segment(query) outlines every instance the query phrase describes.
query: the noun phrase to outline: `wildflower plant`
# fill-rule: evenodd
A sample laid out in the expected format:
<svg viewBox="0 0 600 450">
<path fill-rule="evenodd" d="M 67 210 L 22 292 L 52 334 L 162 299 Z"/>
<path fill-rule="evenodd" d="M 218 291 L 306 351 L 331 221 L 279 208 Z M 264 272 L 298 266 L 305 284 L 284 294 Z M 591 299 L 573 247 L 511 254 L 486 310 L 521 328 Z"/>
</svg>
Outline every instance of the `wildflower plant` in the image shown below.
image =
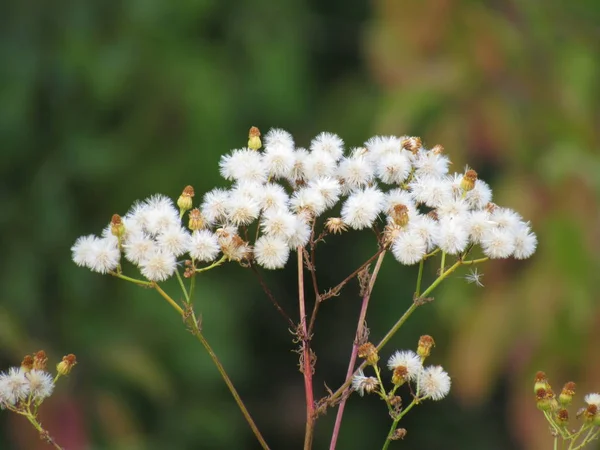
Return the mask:
<svg viewBox="0 0 600 450">
<path fill-rule="evenodd" d="M 558 449 L 559 441 L 561 444 L 560 449 L 578 450 L 583 448 L 600 437 L 600 393 L 589 393 L 584 396 L 585 405 L 579 408 L 576 413 L 576 419 L 582 424 L 575 428 L 569 421 L 570 417 L 568 409 L 572 404 L 575 393 L 576 386 L 574 382 L 566 382 L 557 398 L 545 373 L 540 371 L 535 375 L 534 390 L 537 407 L 542 411 L 549 424 L 551 433 L 554 438 L 554 449 Z"/>
<path fill-rule="evenodd" d="M 305 449 L 311 448 L 316 419 L 329 408 L 338 407 L 330 448 L 335 449 L 345 406 L 351 393 L 377 393 L 385 399 L 395 424 L 383 447 L 402 434 L 395 426 L 410 407 L 426 399 L 439 400 L 449 393 L 450 377 L 438 366 L 423 368 L 424 353 L 398 352 L 389 361 L 394 388 L 385 391 L 377 364 L 378 354 L 416 309 L 432 300 L 431 294 L 438 285 L 464 266 L 472 268 L 490 259 L 514 257 L 521 260 L 534 254 L 537 240 L 529 225 L 516 211 L 492 203 L 492 190 L 472 169 L 450 174 L 450 160 L 439 144 L 428 150 L 417 137 L 375 136 L 356 148 L 346 149 L 340 136 L 324 132 L 315 137 L 307 148 L 297 147 L 289 132 L 272 128 L 262 140 L 259 129 L 251 128 L 247 146 L 223 155 L 218 166 L 222 177 L 232 184 L 227 188 L 213 188 L 196 201 L 193 187 L 187 186 L 175 203 L 162 193 L 137 202 L 123 215 L 115 214 L 99 236 L 81 236 L 72 247 L 73 261 L 79 265 L 157 291 L 184 320 L 186 326 L 206 349 L 263 449 L 269 448 L 205 336 L 199 313 L 194 307 L 194 290 L 203 273 L 228 263 L 253 271 L 269 299 L 295 334 L 293 342 L 298 345 L 299 367 L 304 379 L 306 407 Z M 313 384 L 316 355 L 311 345 L 317 313 L 355 277 L 359 282 L 362 302 L 344 384 L 317 400 Z M 364 354 L 369 334 L 365 320 L 370 299 L 382 262 L 389 252 L 400 265 L 419 265 L 413 301 L 377 345 L 369 344 L 370 354 Z M 374 234 L 374 254 L 339 283 L 323 290 L 317 276 L 317 253 L 327 238 L 343 239 L 360 230 Z M 294 318 L 269 290 L 260 272 L 282 268 L 292 260 L 297 265 L 298 318 Z M 411 385 L 413 399 L 405 408 L 395 399 L 395 390 L 403 383 Z M 163 289 L 163 282 L 176 277 L 184 299 L 180 303 Z M 426 261 L 437 266 L 437 276 L 428 287 L 422 288 Z M 480 285 L 481 273 L 473 270 L 467 279 Z M 375 378 L 363 375 L 367 364 L 375 370 Z M 359 355 L 366 358 L 357 368 L 356 360 Z"/>
<path fill-rule="evenodd" d="M 56 383 L 61 376 L 68 375 L 76 362 L 76 357 L 71 354 L 64 357 L 61 362 L 57 364 L 55 377 L 47 371 L 47 363 L 48 359 L 44 351 L 39 351 L 32 355 L 26 355 L 19 367 L 12 367 L 6 372 L 0 372 L 0 408 L 5 409 L 25 417 L 39 433 L 41 438 L 57 449 L 62 449 L 51 436 L 49 432 L 43 428 L 38 418 L 38 411 L 44 400 L 52 394 Z"/>
</svg>

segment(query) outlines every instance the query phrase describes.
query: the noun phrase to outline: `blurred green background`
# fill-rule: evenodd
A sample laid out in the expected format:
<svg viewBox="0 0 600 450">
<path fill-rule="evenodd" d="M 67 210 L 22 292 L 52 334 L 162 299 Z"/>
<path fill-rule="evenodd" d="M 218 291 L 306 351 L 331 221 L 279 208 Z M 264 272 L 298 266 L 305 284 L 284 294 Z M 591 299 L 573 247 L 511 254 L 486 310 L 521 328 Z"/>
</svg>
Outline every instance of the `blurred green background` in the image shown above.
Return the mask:
<svg viewBox="0 0 600 450">
<path fill-rule="evenodd" d="M 249 126 L 286 128 L 303 147 L 320 131 L 336 132 L 352 147 L 377 134 L 420 135 L 428 146 L 443 144 L 459 172 L 467 163 L 494 187 L 495 202 L 515 208 L 530 221 L 540 240 L 538 252 L 528 261 L 497 261 L 483 266 L 485 288 L 475 288 L 457 275 L 436 292 L 436 301 L 421 308 L 381 354 L 386 359 L 395 348 L 412 348 L 421 334 L 432 334 L 438 343 L 430 362 L 444 365 L 454 380 L 450 399 L 421 406 L 406 416 L 407 439 L 392 448 L 419 449 L 548 449 L 553 441 L 532 397 L 532 377 L 536 370 L 546 370 L 556 390 L 569 379 L 578 383 L 580 394 L 600 390 L 600 260 L 600 4 L 595 0 L 566 1 L 380 0 L 209 1 L 105 0 L 39 2 L 24 0 L 4 2 L 0 9 L 0 177 L 1 231 L 0 368 L 17 365 L 25 354 L 44 348 L 53 362 L 73 351 L 80 363 L 43 408 L 42 422 L 67 449 L 121 450 L 259 448 L 206 354 L 166 303 L 154 293 L 77 267 L 71 262 L 70 247 L 79 235 L 100 232 L 114 212 L 124 214 L 135 200 L 160 192 L 176 198 L 187 183 L 195 186 L 197 198 L 213 187 L 227 185 L 217 174 L 220 154 L 245 145 Z M 300 448 L 304 430 L 303 384 L 286 323 L 278 315 L 249 271 L 230 265 L 201 277 L 198 294 L 205 332 L 273 449 Z M 327 394 L 323 382 L 335 389 L 343 380 L 359 309 L 356 284 L 322 306 L 315 333 L 317 397 Z M 386 259 L 367 320 L 377 342 L 411 302 L 415 272 Z M 339 449 L 379 449 L 391 422 L 384 406 L 378 399 L 353 396 L 348 403 Z M 376 250 L 369 233 L 354 233 L 349 241 L 332 240 L 319 255 L 321 286 L 333 285 Z M 47 449 L 23 418 L 0 412 L 0 449 Z M 293 266 L 265 276 L 286 309 L 295 313 Z M 332 410 L 318 421 L 315 448 L 327 448 L 335 414 Z"/>
</svg>

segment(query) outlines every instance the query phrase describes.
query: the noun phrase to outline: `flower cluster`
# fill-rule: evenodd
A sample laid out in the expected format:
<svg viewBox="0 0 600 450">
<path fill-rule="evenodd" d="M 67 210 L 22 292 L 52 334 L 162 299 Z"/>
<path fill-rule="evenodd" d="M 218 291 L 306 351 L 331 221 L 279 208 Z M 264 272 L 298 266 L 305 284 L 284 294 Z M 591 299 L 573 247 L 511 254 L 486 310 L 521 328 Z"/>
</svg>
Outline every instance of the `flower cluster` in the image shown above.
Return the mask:
<svg viewBox="0 0 600 450">
<path fill-rule="evenodd" d="M 576 386 L 574 382 L 567 382 L 557 397 L 554 392 L 544 372 L 538 372 L 535 377 L 534 390 L 536 398 L 537 407 L 543 412 L 551 427 L 554 437 L 573 442 L 569 448 L 582 448 L 594 440 L 600 437 L 600 393 L 589 393 L 584 396 L 584 401 L 586 405 L 577 411 L 576 418 L 583 419 L 579 429 L 574 429 L 569 422 L 569 416 L 568 407 L 572 404 Z"/>
<path fill-rule="evenodd" d="M 169 198 L 159 194 L 137 203 L 123 217 L 115 216 L 100 238 L 92 235 L 79 238 L 72 248 L 74 262 L 97 272 L 104 273 L 119 271 L 121 256 L 136 265 L 149 281 L 162 281 L 174 275 L 178 259 L 187 253 L 194 262 L 213 262 L 219 259 L 254 262 L 268 269 L 283 268 L 291 252 L 308 244 L 315 219 L 326 215 L 339 204 L 341 217 L 330 216 L 325 222 L 325 232 L 341 233 L 349 229 L 359 230 L 373 227 L 381 219 L 384 231 L 380 238 L 401 264 L 414 264 L 438 249 L 449 255 L 458 255 L 477 244 L 488 258 L 527 258 L 535 251 L 537 240 L 530 227 L 515 211 L 493 204 L 491 188 L 469 168 L 463 173 L 449 174 L 450 161 L 440 145 L 427 150 L 417 137 L 376 136 L 365 142 L 363 146 L 346 151 L 343 140 L 335 134 L 323 132 L 313 139 L 308 149 L 297 147 L 290 133 L 274 128 L 265 135 L 263 150 L 258 129 L 252 128 L 248 148 L 236 149 L 220 159 L 220 174 L 233 183 L 228 189 L 216 188 L 204 194 L 200 207 L 192 209 L 193 189 L 188 186 L 175 205 Z M 249 241 L 248 226 L 257 223 L 256 239 Z M 186 211 L 190 213 L 187 226 L 181 221 Z"/>
</svg>

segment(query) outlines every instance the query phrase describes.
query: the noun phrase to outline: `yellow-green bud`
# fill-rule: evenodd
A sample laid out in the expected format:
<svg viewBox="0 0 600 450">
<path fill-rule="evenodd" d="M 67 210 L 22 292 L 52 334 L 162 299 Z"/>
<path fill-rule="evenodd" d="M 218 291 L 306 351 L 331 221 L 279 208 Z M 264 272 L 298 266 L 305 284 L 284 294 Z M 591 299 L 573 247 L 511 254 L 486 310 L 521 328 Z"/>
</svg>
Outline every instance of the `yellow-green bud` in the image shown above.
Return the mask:
<svg viewBox="0 0 600 450">
<path fill-rule="evenodd" d="M 60 375 L 64 376 L 69 374 L 72 369 L 77 363 L 76 358 L 74 354 L 71 354 L 64 356 L 61 362 L 57 364 L 57 371 Z"/>
<path fill-rule="evenodd" d="M 120 240 L 123 236 L 125 232 L 125 227 L 120 216 L 118 214 L 114 214 L 111 219 L 110 227 L 111 233 L 111 234 L 115 236 Z"/>
<path fill-rule="evenodd" d="M 564 386 L 559 396 L 558 400 L 561 406 L 568 406 L 571 402 L 575 393 L 575 388 L 576 386 L 574 382 L 569 382 L 564 385 Z"/>
<path fill-rule="evenodd" d="M 177 206 L 179 207 L 181 215 L 192 208 L 193 204 L 193 198 L 195 194 L 192 186 L 188 185 L 184 189 L 177 201 Z"/>
<path fill-rule="evenodd" d="M 429 356 L 431 351 L 431 348 L 435 346 L 435 342 L 432 337 L 428 335 L 425 335 L 420 337 L 417 350 L 417 353 L 421 358 L 423 360 Z"/>
<path fill-rule="evenodd" d="M 256 151 L 257 150 L 261 148 L 262 144 L 261 140 L 260 138 L 261 134 L 258 128 L 253 126 L 252 128 L 251 126 L 249 133 L 248 148 Z"/>
<path fill-rule="evenodd" d="M 460 186 L 463 191 L 471 191 L 475 186 L 478 176 L 476 172 L 474 170 L 470 169 L 471 170 L 467 170 L 463 177 L 461 181 Z"/>
<path fill-rule="evenodd" d="M 205 222 L 202 216 L 201 211 L 197 208 L 193 208 L 189 213 L 189 217 L 188 228 L 193 231 L 196 231 L 204 228 Z"/>
</svg>

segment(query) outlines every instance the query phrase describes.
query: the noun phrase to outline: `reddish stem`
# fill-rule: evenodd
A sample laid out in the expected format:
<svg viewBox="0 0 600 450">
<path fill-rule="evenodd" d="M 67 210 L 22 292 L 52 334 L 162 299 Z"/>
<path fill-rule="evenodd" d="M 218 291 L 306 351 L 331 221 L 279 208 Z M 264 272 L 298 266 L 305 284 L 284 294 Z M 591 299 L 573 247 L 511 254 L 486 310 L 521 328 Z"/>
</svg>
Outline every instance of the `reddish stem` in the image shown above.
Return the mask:
<svg viewBox="0 0 600 450">
<path fill-rule="evenodd" d="M 358 350 L 361 343 L 361 338 L 364 334 L 364 327 L 367 310 L 372 290 L 385 255 L 385 251 L 382 251 L 379 255 L 375 268 L 370 278 L 368 287 L 364 295 L 359 317 L 355 338 L 353 344 L 351 355 L 346 377 L 346 384 L 353 377 Z M 345 407 L 347 396 L 344 396 L 341 400 L 339 405 L 331 441 L 329 449 L 334 450 L 336 446 Z"/>
<path fill-rule="evenodd" d="M 314 396 L 312 379 L 313 371 L 310 344 L 310 337 L 307 333 L 307 329 L 304 292 L 303 255 L 303 247 L 297 247 L 298 263 L 298 293 L 300 317 L 300 326 L 301 330 L 299 334 L 302 341 L 302 371 L 304 379 L 306 400 L 306 423 L 304 447 L 305 450 L 310 450 L 312 446 L 314 427 Z"/>
</svg>

